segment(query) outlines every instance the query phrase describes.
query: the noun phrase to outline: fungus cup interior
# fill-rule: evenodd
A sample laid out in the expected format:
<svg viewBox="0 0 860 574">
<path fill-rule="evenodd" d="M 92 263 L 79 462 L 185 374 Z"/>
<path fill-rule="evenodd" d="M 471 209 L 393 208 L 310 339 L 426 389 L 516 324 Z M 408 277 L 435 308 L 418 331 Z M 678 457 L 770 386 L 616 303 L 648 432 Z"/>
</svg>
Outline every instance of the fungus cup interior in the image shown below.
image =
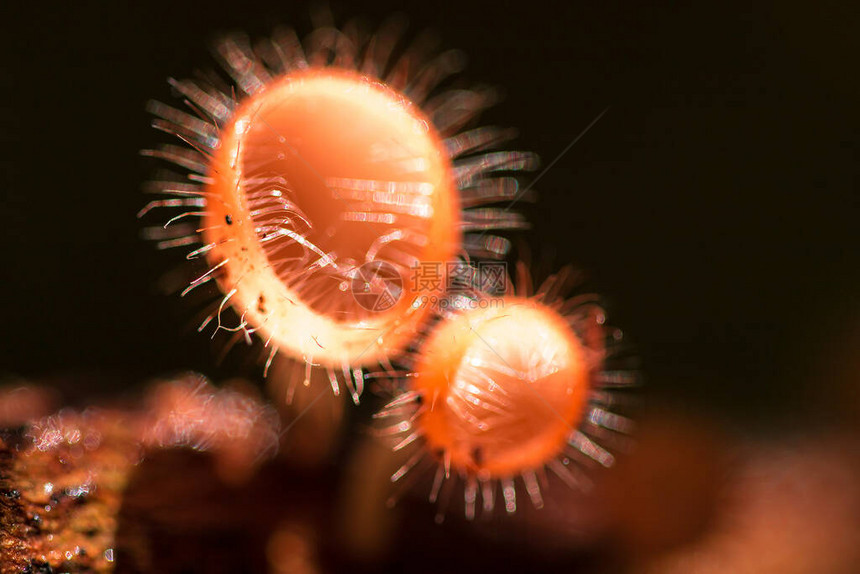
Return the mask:
<svg viewBox="0 0 860 574">
<path fill-rule="evenodd" d="M 541 467 L 560 452 L 568 437 L 584 416 L 590 384 L 587 351 L 562 316 L 550 308 L 532 300 L 511 296 L 489 301 L 488 307 L 467 310 L 439 324 L 423 345 L 415 369 L 414 389 L 422 394 L 425 409 L 417 421 L 432 452 L 444 452 L 454 467 L 479 476 L 500 478 L 518 474 L 525 469 Z"/>
<path fill-rule="evenodd" d="M 220 146 L 212 159 L 202 231 L 205 243 L 216 244 L 207 255 L 210 265 L 224 267 L 217 280 L 238 310 L 281 349 L 323 365 L 367 365 L 400 350 L 414 335 L 416 327 L 430 311 L 421 296 L 437 294 L 421 291 L 409 275 L 417 262 L 447 262 L 461 250 L 460 205 L 450 163 L 439 135 L 417 107 L 379 82 L 353 72 L 328 68 L 312 68 L 285 75 L 240 104 L 223 130 Z M 397 300 L 386 308 L 368 308 L 357 300 L 351 280 L 359 267 L 369 261 L 384 262 L 397 271 L 391 295 Z"/>
</svg>

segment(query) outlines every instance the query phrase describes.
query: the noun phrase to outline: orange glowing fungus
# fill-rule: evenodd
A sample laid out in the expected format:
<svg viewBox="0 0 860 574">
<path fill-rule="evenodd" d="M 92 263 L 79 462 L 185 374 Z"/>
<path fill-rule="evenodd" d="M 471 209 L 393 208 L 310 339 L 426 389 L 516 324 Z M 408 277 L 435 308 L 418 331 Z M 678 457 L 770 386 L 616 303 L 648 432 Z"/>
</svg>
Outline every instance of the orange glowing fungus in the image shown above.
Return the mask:
<svg viewBox="0 0 860 574">
<path fill-rule="evenodd" d="M 442 52 L 427 62 L 409 47 L 396 59 L 390 57 L 398 38 L 391 30 L 364 39 L 351 27 L 349 33 L 327 28 L 315 31 L 304 44 L 284 30 L 252 49 L 244 37 L 226 38 L 218 51 L 235 85 L 224 89 L 223 82 L 200 80 L 170 81 L 192 113 L 155 102 L 149 103 L 155 127 L 179 137 L 188 146 L 165 145 L 146 154 L 166 159 L 190 173 L 153 182 L 151 190 L 162 196 L 142 209 L 141 216 L 157 206 L 182 209 L 162 227 L 147 231 L 164 248 L 202 243 L 187 258 L 204 258 L 208 265 L 184 290 L 184 294 L 213 279 L 222 293 L 201 325 L 234 332 L 234 341 L 257 334 L 268 349 L 267 369 L 278 350 L 305 364 L 305 381 L 309 381 L 311 366 L 325 367 L 336 394 L 342 379 L 357 402 L 363 386 L 363 367 L 387 362 L 407 346 L 432 310 L 427 303 L 444 292 L 446 265 L 462 254 L 500 259 L 506 254 L 510 242 L 487 231 L 524 227 L 523 217 L 506 208 L 486 206 L 522 197 L 514 172 L 535 167 L 537 159 L 531 153 L 488 151 L 512 135 L 509 130 L 487 127 L 464 129 L 493 99 L 488 90 L 443 89 L 439 86 L 463 65 L 459 52 Z M 434 280 L 418 280 L 416 272 L 434 268 Z M 231 322 L 224 310 L 234 309 L 239 320 Z"/>
<path fill-rule="evenodd" d="M 479 489 L 485 511 L 494 508 L 496 484 L 500 484 L 506 511 L 516 511 L 516 481 L 521 481 L 534 506 L 542 507 L 541 478 L 547 468 L 570 486 L 584 487 L 588 481 L 575 462 L 610 466 L 615 458 L 602 444 L 617 445 L 633 425 L 630 420 L 609 410 L 617 406 L 617 394 L 610 391 L 636 383 L 636 375 L 617 353 L 622 331 L 606 327 L 604 312 L 593 295 L 582 295 L 565 300 L 557 295 L 564 278 L 553 276 L 530 298 L 509 293 L 498 298 L 483 293 L 463 294 L 447 299 L 448 307 L 414 352 L 402 391 L 378 413 L 377 418 L 395 422 L 379 432 L 397 437 L 394 450 L 415 450 L 391 478 L 395 483 L 417 467 L 438 465 L 430 494 L 434 502 L 452 474 L 463 479 L 466 517 L 474 518 Z"/>
</svg>

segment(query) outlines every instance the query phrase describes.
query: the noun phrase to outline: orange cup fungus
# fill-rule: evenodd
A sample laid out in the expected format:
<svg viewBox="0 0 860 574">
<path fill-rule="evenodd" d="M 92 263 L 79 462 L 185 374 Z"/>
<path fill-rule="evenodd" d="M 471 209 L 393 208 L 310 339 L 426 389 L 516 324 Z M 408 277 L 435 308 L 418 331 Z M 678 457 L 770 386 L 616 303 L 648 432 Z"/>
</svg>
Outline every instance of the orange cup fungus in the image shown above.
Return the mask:
<svg viewBox="0 0 860 574">
<path fill-rule="evenodd" d="M 589 483 L 575 462 L 610 466 L 615 458 L 600 442 L 617 445 L 633 425 L 627 418 L 610 411 L 617 399 L 610 390 L 636 383 L 635 373 L 615 362 L 621 331 L 604 326 L 605 315 L 594 296 L 582 295 L 564 301 L 555 294 L 561 280 L 553 276 L 533 298 L 509 293 L 499 297 L 478 293 L 450 299 L 454 310 L 444 313 L 413 354 L 402 392 L 376 415 L 378 419 L 395 421 L 379 431 L 396 438 L 395 451 L 415 449 L 406 462 L 391 476 L 394 483 L 418 467 L 438 465 L 430 494 L 434 502 L 452 474 L 463 479 L 466 517 L 474 518 L 479 488 L 485 510 L 493 511 L 496 484 L 500 484 L 507 512 L 516 511 L 516 480 L 521 481 L 535 506 L 542 507 L 541 480 L 547 468 L 570 486 L 584 487 Z"/>
<path fill-rule="evenodd" d="M 362 367 L 387 363 L 407 346 L 431 311 L 426 302 L 441 295 L 445 284 L 414 281 L 415 270 L 432 263 L 442 269 L 463 253 L 502 258 L 508 249 L 508 240 L 485 234 L 489 229 L 524 227 L 520 215 L 484 205 L 518 197 L 517 178 L 498 174 L 533 168 L 536 158 L 521 152 L 486 152 L 511 135 L 506 131 L 488 127 L 461 131 L 492 99 L 487 91 L 437 89 L 438 84 L 461 67 L 457 52 L 445 52 L 419 67 L 415 51 L 406 50 L 398 60 L 389 58 L 396 39 L 390 32 L 366 39 L 329 28 L 316 31 L 304 45 L 286 31 L 253 49 L 242 37 L 227 38 L 218 49 L 235 86 L 229 90 L 207 81 L 171 81 L 194 114 L 155 102 L 150 104 L 156 127 L 180 137 L 189 147 L 167 145 L 148 153 L 185 168 L 189 174 L 153 182 L 153 190 L 163 196 L 143 209 L 141 216 L 156 206 L 186 209 L 153 234 L 162 248 L 201 243 L 188 257 L 205 257 L 209 269 L 193 280 L 185 292 L 214 279 L 223 295 L 205 323 L 246 336 L 256 332 L 269 348 L 267 367 L 278 350 L 311 366 L 324 366 L 337 394 L 341 376 L 357 402 L 363 383 Z M 239 317 L 238 325 L 229 325 L 221 313 L 231 306 Z M 190 230 L 184 219 L 198 217 L 200 223 Z"/>
<path fill-rule="evenodd" d="M 350 276 L 367 261 L 383 261 L 407 271 L 414 261 L 452 261 L 461 248 L 459 199 L 440 138 L 408 101 L 383 85 L 353 73 L 324 69 L 310 69 L 278 80 L 240 105 L 221 137 L 221 146 L 211 160 L 211 182 L 204 189 L 212 198 L 202 219 L 203 243 L 215 245 L 208 253 L 211 263 L 225 267 L 218 281 L 249 324 L 255 325 L 281 349 L 327 366 L 376 363 L 407 344 L 428 308 L 414 306 L 419 295 L 410 281 L 399 282 L 403 290 L 389 308 L 364 309 L 351 290 Z"/>
<path fill-rule="evenodd" d="M 575 424 L 582 419 L 588 399 L 589 379 L 587 351 L 557 313 L 533 301 L 507 296 L 497 301 L 500 305 L 464 312 L 441 324 L 429 336 L 422 348 L 414 368 L 416 375 L 412 387 L 429 406 L 418 419 L 429 450 L 444 452 L 453 467 L 497 477 L 516 474 L 521 468 L 536 468 L 560 451 Z"/>
</svg>

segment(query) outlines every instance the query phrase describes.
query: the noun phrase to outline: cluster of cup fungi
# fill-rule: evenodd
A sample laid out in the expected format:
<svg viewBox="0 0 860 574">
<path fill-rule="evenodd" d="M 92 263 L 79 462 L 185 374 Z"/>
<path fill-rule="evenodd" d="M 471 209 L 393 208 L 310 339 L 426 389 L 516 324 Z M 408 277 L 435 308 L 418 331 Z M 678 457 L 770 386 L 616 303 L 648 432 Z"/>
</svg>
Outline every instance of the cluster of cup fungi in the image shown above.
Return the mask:
<svg viewBox="0 0 860 574">
<path fill-rule="evenodd" d="M 430 500 L 448 506 L 457 492 L 467 519 L 475 517 L 477 507 L 490 514 L 498 502 L 511 514 L 524 494 L 538 509 L 550 479 L 579 489 L 588 485 L 587 467 L 614 464 L 613 447 L 623 444 L 633 422 L 616 412 L 620 390 L 636 383 L 636 374 L 625 358 L 622 331 L 609 326 L 599 297 L 576 291 L 569 267 L 534 286 L 524 263 L 506 267 L 512 242 L 501 234 L 528 226 L 514 204 L 531 192 L 521 176 L 539 166 L 533 153 L 499 150 L 513 135 L 512 130 L 474 125 L 480 113 L 494 102 L 493 90 L 463 88 L 453 80 L 464 64 L 459 51 L 434 52 L 420 42 L 405 46 L 396 25 L 369 34 L 349 25 L 318 28 L 303 41 L 287 29 L 254 44 L 240 34 L 221 39 L 216 52 L 226 73 L 170 82 L 182 104 L 150 103 L 154 126 L 179 140 L 145 153 L 170 162 L 174 171 L 148 185 L 157 196 L 140 213 L 173 211 L 148 233 L 163 248 L 190 248 L 187 258 L 206 265 L 183 290 L 184 295 L 211 281 L 218 291 L 199 328 L 228 332 L 234 341 L 261 341 L 266 372 L 277 355 L 295 364 L 292 386 L 308 385 L 316 369 L 324 373 L 335 396 L 345 390 L 357 404 L 364 391 L 388 396 L 375 416 L 378 431 L 405 460 L 390 480 L 430 476 Z"/>
</svg>

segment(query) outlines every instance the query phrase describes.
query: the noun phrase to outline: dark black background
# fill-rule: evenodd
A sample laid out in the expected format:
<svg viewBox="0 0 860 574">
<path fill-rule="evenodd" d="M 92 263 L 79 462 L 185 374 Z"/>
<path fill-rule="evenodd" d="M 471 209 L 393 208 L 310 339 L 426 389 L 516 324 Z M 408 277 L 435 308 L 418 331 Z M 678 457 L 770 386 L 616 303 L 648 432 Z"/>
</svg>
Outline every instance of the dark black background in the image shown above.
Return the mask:
<svg viewBox="0 0 860 574">
<path fill-rule="evenodd" d="M 607 106 L 610 111 L 539 181 L 540 203 L 527 210 L 535 225 L 527 237 L 536 260 L 579 264 L 592 272 L 595 284 L 611 301 L 612 317 L 638 342 L 651 392 L 688 404 L 708 405 L 759 420 L 794 412 L 846 374 L 858 330 L 857 192 L 858 101 L 856 15 L 851 3 L 697 3 L 475 2 L 439 0 L 403 6 L 389 0 L 366 6 L 333 4 L 338 19 L 360 16 L 377 22 L 398 7 L 410 17 L 415 31 L 429 27 L 439 32 L 443 45 L 461 48 L 469 55 L 468 79 L 502 87 L 506 99 L 485 116 L 485 122 L 518 127 L 518 147 L 537 151 L 547 164 Z M 147 2 L 130 7 L 107 3 L 54 6 L 34 1 L 3 18 L 2 91 L 2 283 L 0 373 L 40 380 L 68 377 L 125 386 L 165 372 L 191 367 L 221 378 L 234 366 L 215 367 L 208 339 L 186 329 L 194 310 L 155 287 L 172 259 L 140 239 L 135 213 L 146 202 L 140 187 L 157 165 L 137 152 L 165 140 L 148 127 L 145 101 L 171 97 L 164 79 L 214 65 L 207 46 L 221 32 L 239 29 L 258 36 L 285 22 L 307 33 L 312 27 L 305 3 L 244 1 L 230 4 Z"/>
</svg>

